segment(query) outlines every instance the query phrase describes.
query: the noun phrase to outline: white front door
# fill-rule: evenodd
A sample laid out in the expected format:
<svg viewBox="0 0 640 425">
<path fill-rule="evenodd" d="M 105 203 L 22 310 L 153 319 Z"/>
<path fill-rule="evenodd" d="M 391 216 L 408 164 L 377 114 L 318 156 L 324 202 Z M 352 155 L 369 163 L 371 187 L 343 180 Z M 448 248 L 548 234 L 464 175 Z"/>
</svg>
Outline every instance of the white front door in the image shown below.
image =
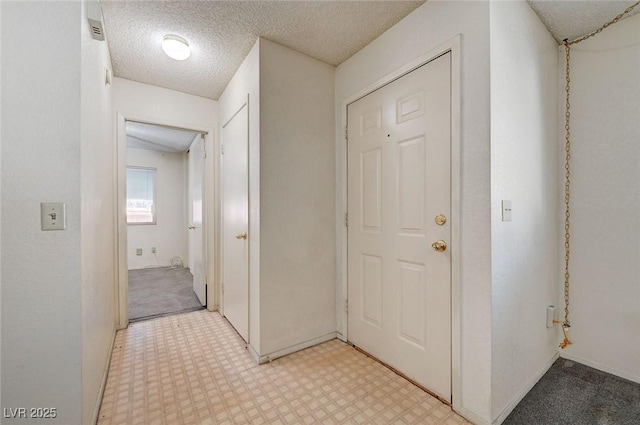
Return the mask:
<svg viewBox="0 0 640 425">
<path fill-rule="evenodd" d="M 450 244 L 450 125 L 450 52 L 436 59 L 353 103 L 348 106 L 348 336 L 352 343 L 446 400 L 451 400 L 451 250 L 437 251 L 431 246 L 438 241 Z"/>
<path fill-rule="evenodd" d="M 222 129 L 223 154 L 223 265 L 223 309 L 224 315 L 234 327 L 244 340 L 248 342 L 249 332 L 249 285 L 248 270 L 249 264 L 248 201 L 248 107 L 246 103 Z"/>
<path fill-rule="evenodd" d="M 202 305 L 206 305 L 206 290 L 204 256 L 204 237 L 203 224 L 204 208 L 203 204 L 204 160 L 205 156 L 204 135 L 198 135 L 190 147 L 188 155 L 188 182 L 189 204 L 188 245 L 189 249 L 188 262 L 190 270 L 193 276 L 193 289 L 199 300 Z"/>
</svg>

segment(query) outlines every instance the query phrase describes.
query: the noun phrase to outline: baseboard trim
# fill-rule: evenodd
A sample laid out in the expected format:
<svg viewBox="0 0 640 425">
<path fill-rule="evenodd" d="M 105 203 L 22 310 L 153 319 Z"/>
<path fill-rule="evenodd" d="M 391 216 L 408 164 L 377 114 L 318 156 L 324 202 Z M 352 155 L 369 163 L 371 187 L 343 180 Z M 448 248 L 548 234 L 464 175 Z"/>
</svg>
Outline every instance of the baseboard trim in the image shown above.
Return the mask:
<svg viewBox="0 0 640 425">
<path fill-rule="evenodd" d="M 259 354 L 255 351 L 254 347 L 250 345 L 247 345 L 247 349 L 249 352 L 251 356 L 256 363 L 256 364 L 260 364 L 260 358 Z"/>
<path fill-rule="evenodd" d="M 531 390 L 550 368 L 553 364 L 559 357 L 559 353 L 556 352 L 552 357 L 534 376 L 520 392 L 505 408 L 496 418 L 493 422 L 493 425 L 500 425 L 509 415 L 522 400 Z"/>
<path fill-rule="evenodd" d="M 454 406 L 453 409 L 456 413 L 475 425 L 492 425 L 487 421 L 471 411 L 465 408 L 458 408 Z"/>
<path fill-rule="evenodd" d="M 302 350 L 327 341 L 332 340 L 336 338 L 336 332 L 331 332 L 331 333 L 306 341 L 281 350 L 276 351 L 272 353 L 265 355 L 259 357 L 258 363 L 261 364 L 268 362 L 295 352 Z"/>
<path fill-rule="evenodd" d="M 616 376 L 633 382 L 640 383 L 640 376 L 634 376 L 634 375 L 619 371 L 619 370 L 605 366 L 597 362 L 591 361 L 568 353 L 563 351 L 558 354 L 561 358 L 577 362 L 582 364 Z"/>
<path fill-rule="evenodd" d="M 106 362 L 104 369 L 102 378 L 93 413 L 92 418 L 91 425 L 97 425 L 100 410 L 107 381 L 109 370 L 111 360 L 115 343 L 115 337 L 118 328 L 114 327 L 110 345 Z"/>
</svg>

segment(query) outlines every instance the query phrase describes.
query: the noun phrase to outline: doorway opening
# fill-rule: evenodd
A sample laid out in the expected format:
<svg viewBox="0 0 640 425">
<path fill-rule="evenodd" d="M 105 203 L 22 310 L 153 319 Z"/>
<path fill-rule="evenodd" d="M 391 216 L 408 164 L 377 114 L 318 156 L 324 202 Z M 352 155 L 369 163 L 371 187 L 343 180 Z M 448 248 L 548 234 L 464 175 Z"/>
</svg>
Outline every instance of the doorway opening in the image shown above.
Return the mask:
<svg viewBox="0 0 640 425">
<path fill-rule="evenodd" d="M 125 198 L 126 221 L 125 232 L 126 241 L 127 321 L 135 321 L 196 310 L 204 308 L 207 302 L 206 285 L 207 261 L 205 235 L 205 177 L 205 133 L 199 131 L 125 120 L 126 147 Z"/>
</svg>

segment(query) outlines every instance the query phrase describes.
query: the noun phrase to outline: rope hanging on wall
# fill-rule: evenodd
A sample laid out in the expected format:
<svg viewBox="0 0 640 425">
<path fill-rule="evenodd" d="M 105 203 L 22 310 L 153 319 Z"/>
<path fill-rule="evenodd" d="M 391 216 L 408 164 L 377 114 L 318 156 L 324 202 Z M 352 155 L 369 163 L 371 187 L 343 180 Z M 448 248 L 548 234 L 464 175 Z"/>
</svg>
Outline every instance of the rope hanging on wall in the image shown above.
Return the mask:
<svg viewBox="0 0 640 425">
<path fill-rule="evenodd" d="M 563 349 L 572 344 L 569 338 L 568 333 L 570 327 L 569 312 L 569 300 L 570 278 L 569 268 L 570 258 L 570 170 L 571 148 L 570 123 L 570 60 L 571 46 L 579 43 L 598 34 L 611 25 L 615 24 L 627 15 L 640 4 L 640 0 L 634 4 L 630 6 L 623 12 L 596 30 L 588 34 L 571 41 L 565 38 L 564 43 L 566 55 L 566 84 L 565 89 L 566 93 L 565 132 L 565 218 L 564 226 L 565 232 L 565 260 L 564 289 L 565 315 L 562 324 L 564 339 L 559 347 Z"/>
</svg>

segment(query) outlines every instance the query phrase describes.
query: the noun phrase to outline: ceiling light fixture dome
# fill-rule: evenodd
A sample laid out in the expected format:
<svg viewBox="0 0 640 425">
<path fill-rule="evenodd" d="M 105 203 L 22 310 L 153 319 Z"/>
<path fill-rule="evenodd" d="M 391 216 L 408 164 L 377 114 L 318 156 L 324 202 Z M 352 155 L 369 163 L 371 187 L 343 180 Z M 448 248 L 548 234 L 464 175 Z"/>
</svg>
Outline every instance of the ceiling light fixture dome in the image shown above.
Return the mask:
<svg viewBox="0 0 640 425">
<path fill-rule="evenodd" d="M 191 51 L 188 42 L 183 38 L 176 35 L 172 35 L 168 34 L 163 37 L 162 48 L 166 55 L 173 59 L 178 60 L 185 60 L 190 57 Z"/>
</svg>

